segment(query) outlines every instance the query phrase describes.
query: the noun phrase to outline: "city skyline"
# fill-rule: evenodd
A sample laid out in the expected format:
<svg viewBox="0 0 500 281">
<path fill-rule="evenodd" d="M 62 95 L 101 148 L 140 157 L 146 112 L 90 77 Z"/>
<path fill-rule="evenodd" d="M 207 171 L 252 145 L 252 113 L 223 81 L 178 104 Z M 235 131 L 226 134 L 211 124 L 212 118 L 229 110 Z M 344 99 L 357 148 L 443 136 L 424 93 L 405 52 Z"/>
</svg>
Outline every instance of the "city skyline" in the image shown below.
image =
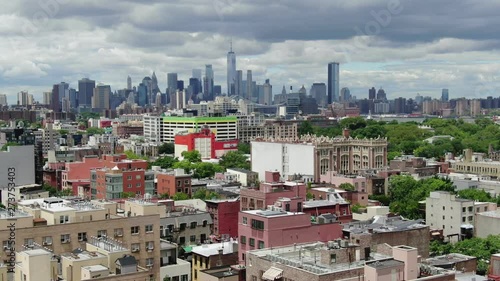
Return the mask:
<svg viewBox="0 0 500 281">
<path fill-rule="evenodd" d="M 17 93 L 27 91 L 40 101 L 43 93 L 51 90 L 52 85 L 64 81 L 76 90 L 79 80 L 85 77 L 111 86 L 113 90 L 127 88 L 126 79 L 129 74 L 135 87 L 145 77 L 156 71 L 161 91 L 166 88 L 167 73 L 177 72 L 180 80 L 189 81 L 191 70 L 212 63 L 215 76 L 215 85 L 223 85 L 223 92 L 227 92 L 227 53 L 231 37 L 237 57 L 237 70 L 252 70 L 252 79 L 262 85 L 268 78 L 274 86 L 275 95 L 283 85 L 299 88 L 303 83 L 308 90 L 314 82 L 327 83 L 326 67 L 329 61 L 340 62 L 340 88 L 348 87 L 352 95 L 362 99 L 371 87 L 383 87 L 391 98 L 420 95 L 440 98 L 442 88 L 449 88 L 450 98 L 495 96 L 496 89 L 500 89 L 497 76 L 500 71 L 497 46 L 499 42 L 488 30 L 494 29 L 496 17 L 488 17 L 500 3 L 491 2 L 478 4 L 469 10 L 468 1 L 441 1 L 432 5 L 407 1 L 374 1 L 369 3 L 329 1 L 319 1 L 282 3 L 278 1 L 265 5 L 258 1 L 250 3 L 239 1 L 192 1 L 197 9 L 181 4 L 157 3 L 153 1 L 141 3 L 111 3 L 104 8 L 97 3 L 69 2 L 60 0 L 46 1 L 58 4 L 53 6 L 28 5 L 25 0 L 7 4 L 0 14 L 5 25 L 0 31 L 5 40 L 1 43 L 0 94 L 7 94 L 10 105 L 16 102 Z M 462 19 L 459 30 L 451 28 L 458 10 Z M 47 19 L 34 24 L 33 14 L 45 13 Z M 306 25 L 296 22 L 296 17 L 315 18 Z M 164 19 L 160 16 L 167 11 L 173 16 Z"/>
</svg>

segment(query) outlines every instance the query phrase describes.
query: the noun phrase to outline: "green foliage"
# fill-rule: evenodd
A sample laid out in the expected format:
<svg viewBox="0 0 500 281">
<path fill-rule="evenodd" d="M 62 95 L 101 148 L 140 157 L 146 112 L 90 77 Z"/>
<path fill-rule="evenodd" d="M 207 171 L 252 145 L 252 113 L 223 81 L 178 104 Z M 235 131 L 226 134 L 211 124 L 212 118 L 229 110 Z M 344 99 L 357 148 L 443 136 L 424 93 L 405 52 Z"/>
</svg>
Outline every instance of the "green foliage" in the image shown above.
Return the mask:
<svg viewBox="0 0 500 281">
<path fill-rule="evenodd" d="M 142 157 L 136 154 L 131 150 L 128 150 L 123 153 L 127 156 L 127 159 L 134 160 L 140 159 L 145 160 L 149 159 L 146 157 Z"/>
<path fill-rule="evenodd" d="M 309 200 L 315 199 L 314 198 L 313 192 L 312 194 L 310 191 L 307 191 L 306 195 L 306 199 Z"/>
<path fill-rule="evenodd" d="M 7 151 L 7 148 L 10 146 L 21 146 L 18 143 L 14 142 L 8 142 L 2 146 L 1 151 Z"/>
<path fill-rule="evenodd" d="M 92 118 L 95 119 L 100 117 L 100 115 L 99 113 L 91 112 L 82 112 L 84 113 L 80 113 L 77 119 L 80 122 L 86 122 L 90 119 Z"/>
<path fill-rule="evenodd" d="M 171 281 L 171 278 L 169 276 L 165 276 L 163 279 L 163 281 Z"/>
<path fill-rule="evenodd" d="M 391 201 L 391 200 L 388 196 L 380 194 L 381 195 L 369 195 L 369 199 L 371 200 L 375 200 L 380 202 L 383 206 L 389 206 Z"/>
<path fill-rule="evenodd" d="M 358 203 L 359 204 L 356 204 L 351 207 L 351 211 L 354 213 L 360 213 L 360 209 L 364 207 L 362 206 Z"/>
<path fill-rule="evenodd" d="M 184 169 L 185 173 L 192 173 L 194 177 L 199 179 L 202 178 L 209 178 L 213 177 L 216 173 L 225 171 L 220 165 L 212 163 L 204 162 L 199 162 L 193 163 L 187 160 L 183 160 L 174 163 L 172 168 L 179 169 Z"/>
<path fill-rule="evenodd" d="M 86 129 L 87 134 L 92 135 L 100 135 L 105 133 L 105 130 L 101 128 L 91 127 Z"/>
<path fill-rule="evenodd" d="M 158 198 L 161 199 L 169 199 L 170 197 L 171 196 L 167 193 L 163 193 L 159 195 Z"/>
<path fill-rule="evenodd" d="M 164 143 L 158 147 L 158 153 L 161 154 L 173 154 L 175 151 L 175 147 L 174 143 Z"/>
<path fill-rule="evenodd" d="M 248 161 L 247 157 L 242 152 L 238 151 L 230 151 L 220 158 L 219 164 L 225 169 L 230 168 L 238 168 L 250 170 L 250 164 Z"/>
<path fill-rule="evenodd" d="M 70 189 L 58 190 L 55 188 L 45 183 L 41 186 L 44 190 L 49 192 L 49 196 L 52 197 L 56 197 L 71 196 L 73 195 L 73 191 Z"/>
<path fill-rule="evenodd" d="M 250 144 L 241 142 L 239 142 L 238 145 L 238 151 L 244 154 L 249 154 L 251 153 L 251 149 Z"/>
<path fill-rule="evenodd" d="M 458 191 L 458 196 L 461 198 L 465 199 L 469 199 L 481 202 L 497 202 L 497 199 L 492 197 L 491 194 L 483 190 L 479 189 L 464 189 L 466 190 L 462 190 Z"/>
<path fill-rule="evenodd" d="M 410 176 L 394 176 L 390 178 L 389 196 L 390 202 L 390 208 L 392 212 L 397 213 L 407 218 L 412 219 L 423 218 L 421 213 L 419 211 L 419 201 L 425 200 L 429 196 L 431 191 L 445 191 L 454 192 L 454 187 L 450 180 L 446 179 L 442 179 L 435 177 L 418 181 Z"/>
<path fill-rule="evenodd" d="M 62 129 L 60 131 L 59 129 L 59 134 L 62 135 L 66 135 L 70 132 L 68 130 Z"/>
<path fill-rule="evenodd" d="M 137 195 L 133 192 L 122 192 L 120 195 L 121 198 L 133 198 Z"/>
<path fill-rule="evenodd" d="M 184 159 L 192 163 L 201 162 L 201 154 L 197 150 L 194 150 L 190 151 L 183 151 L 181 154 Z"/>
<path fill-rule="evenodd" d="M 6 209 L 5 204 L 4 206 L 1 202 L 0 204 L 0 209 Z"/>
<path fill-rule="evenodd" d="M 310 121 L 303 121 L 298 128 L 298 135 L 300 136 L 310 134 L 314 134 L 314 129 Z"/>
<path fill-rule="evenodd" d="M 154 161 L 150 163 L 152 167 L 153 166 L 159 166 L 163 169 L 168 169 L 173 167 L 175 163 L 179 162 L 179 160 L 178 159 L 173 157 L 165 156 L 166 157 L 161 157 Z"/>
<path fill-rule="evenodd" d="M 488 270 L 488 265 L 492 254 L 497 254 L 500 250 L 500 235 L 491 235 L 486 238 L 473 238 L 460 241 L 454 244 L 447 244 L 439 242 L 431 242 L 430 249 L 431 253 L 436 255 L 452 253 L 458 253 L 466 255 L 473 256 L 477 258 L 477 274 L 482 275 L 486 274 Z"/>
<path fill-rule="evenodd" d="M 193 194 L 192 198 L 195 199 L 207 200 L 210 199 L 219 199 L 220 197 L 221 196 L 217 193 L 213 191 L 211 191 L 205 188 L 200 188 Z"/>
<path fill-rule="evenodd" d="M 175 201 L 183 200 L 187 200 L 189 199 L 189 195 L 185 193 L 181 192 L 176 193 L 172 198 Z"/>
<path fill-rule="evenodd" d="M 340 190 L 341 189 L 342 189 L 346 191 L 354 191 L 355 189 L 355 187 L 350 183 L 343 183 L 338 186 Z"/>
<path fill-rule="evenodd" d="M 364 128 L 367 126 L 367 122 L 366 121 L 363 117 L 359 116 L 357 117 L 347 118 L 343 119 L 340 121 L 340 125 L 342 129 L 346 128 L 352 130 L 350 131 L 355 131 L 355 130 Z"/>
</svg>

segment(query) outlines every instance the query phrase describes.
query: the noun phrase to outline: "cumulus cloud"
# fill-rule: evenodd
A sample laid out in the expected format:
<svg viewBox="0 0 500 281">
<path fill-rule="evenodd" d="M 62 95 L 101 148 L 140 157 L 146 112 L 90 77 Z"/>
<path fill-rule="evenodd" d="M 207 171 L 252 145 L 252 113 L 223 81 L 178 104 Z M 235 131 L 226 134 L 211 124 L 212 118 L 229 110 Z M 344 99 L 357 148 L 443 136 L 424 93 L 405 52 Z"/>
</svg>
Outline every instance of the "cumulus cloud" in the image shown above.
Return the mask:
<svg viewBox="0 0 500 281">
<path fill-rule="evenodd" d="M 313 82 L 326 82 L 326 64 L 331 61 L 339 61 L 341 65 L 340 87 L 349 87 L 358 98 L 367 97 L 367 88 L 383 86 L 391 97 L 411 97 L 416 94 L 438 96 L 441 88 L 448 88 L 454 97 L 491 94 L 500 80 L 499 41 L 495 33 L 500 18 L 496 15 L 500 2 L 493 0 L 474 1 L 470 0 L 413 1 L 409 0 L 375 0 L 371 1 L 313 0 L 308 1 L 284 0 L 185 0 L 176 2 L 156 0 L 108 0 L 105 4 L 98 0 L 43 0 L 38 1 L 20 0 L 5 2 L 0 13 L 0 36 L 0 93 L 7 93 L 13 100 L 18 91 L 29 90 L 38 98 L 54 84 L 64 80 L 77 88 L 77 79 L 89 77 L 118 89 L 126 86 L 126 76 L 131 75 L 135 84 L 156 70 L 161 88 L 165 88 L 167 72 L 178 72 L 180 79 L 189 80 L 193 68 L 203 69 L 206 63 L 214 66 L 216 83 L 226 88 L 226 55 L 231 37 L 237 57 L 237 67 L 242 70 L 253 69 L 253 78 L 262 84 L 266 78 L 271 79 L 275 93 L 279 93 L 283 85 L 309 88 Z"/>
</svg>

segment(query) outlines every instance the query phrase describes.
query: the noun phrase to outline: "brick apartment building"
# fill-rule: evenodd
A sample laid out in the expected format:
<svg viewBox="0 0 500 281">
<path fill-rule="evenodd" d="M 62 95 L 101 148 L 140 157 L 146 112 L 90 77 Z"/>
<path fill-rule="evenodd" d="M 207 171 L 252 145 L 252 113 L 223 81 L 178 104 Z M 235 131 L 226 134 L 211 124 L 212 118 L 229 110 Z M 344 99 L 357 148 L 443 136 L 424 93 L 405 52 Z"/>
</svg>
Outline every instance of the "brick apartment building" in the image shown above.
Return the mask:
<svg viewBox="0 0 500 281">
<path fill-rule="evenodd" d="M 160 173 L 156 175 L 157 181 L 157 194 L 161 195 L 162 194 L 168 194 L 170 197 L 177 193 L 181 192 L 187 194 L 191 197 L 192 196 L 191 179 L 191 175 L 185 174 L 183 169 L 177 169 L 172 173 Z"/>
<path fill-rule="evenodd" d="M 210 200 L 206 200 L 207 210 L 210 214 L 213 220 L 212 230 L 212 234 L 217 236 L 221 236 L 238 237 L 238 215 L 240 208 L 240 201 L 238 197 L 233 199 L 226 199 Z"/>
<path fill-rule="evenodd" d="M 150 171 L 146 171 L 143 169 L 136 169 L 120 170 L 116 165 L 113 169 L 105 168 L 94 170 L 91 171 L 90 187 L 90 198 L 95 199 L 118 199 L 123 197 L 122 195 L 124 192 L 138 195 L 153 194 L 155 193 L 154 177 L 154 172 Z M 89 192 L 84 192 L 87 197 Z"/>
</svg>

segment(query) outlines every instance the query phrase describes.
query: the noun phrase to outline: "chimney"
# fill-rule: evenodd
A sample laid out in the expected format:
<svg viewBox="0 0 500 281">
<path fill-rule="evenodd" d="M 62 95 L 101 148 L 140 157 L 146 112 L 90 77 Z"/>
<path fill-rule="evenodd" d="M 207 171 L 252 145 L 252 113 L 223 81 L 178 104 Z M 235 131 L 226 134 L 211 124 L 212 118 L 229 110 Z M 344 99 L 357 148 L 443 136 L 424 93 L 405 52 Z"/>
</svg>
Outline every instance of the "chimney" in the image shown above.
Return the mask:
<svg viewBox="0 0 500 281">
<path fill-rule="evenodd" d="M 344 128 L 343 131 L 343 137 L 345 138 L 349 138 L 350 136 L 350 130 L 348 128 Z"/>
</svg>

